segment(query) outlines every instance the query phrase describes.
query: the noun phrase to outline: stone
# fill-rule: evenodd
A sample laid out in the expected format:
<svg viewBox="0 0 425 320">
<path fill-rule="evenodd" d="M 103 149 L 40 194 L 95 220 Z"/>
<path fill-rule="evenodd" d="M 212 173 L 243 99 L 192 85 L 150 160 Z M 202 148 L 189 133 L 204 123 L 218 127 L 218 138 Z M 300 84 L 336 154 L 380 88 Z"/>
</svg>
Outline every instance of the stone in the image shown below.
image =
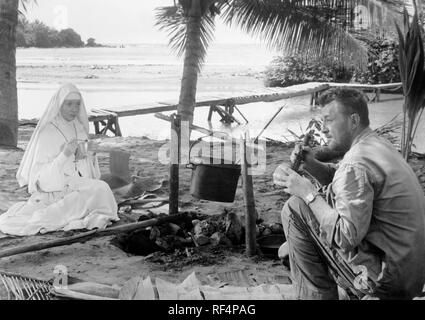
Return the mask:
<svg viewBox="0 0 425 320">
<path fill-rule="evenodd" d="M 181 231 L 181 227 L 175 224 L 171 223 L 168 224 L 171 234 L 174 235 L 176 235 Z"/>
<path fill-rule="evenodd" d="M 262 236 L 268 236 L 274 233 L 272 232 L 271 228 L 266 227 L 262 233 Z"/>
<path fill-rule="evenodd" d="M 227 238 L 225 234 L 220 232 L 216 232 L 210 237 L 212 245 L 219 245 L 232 246 L 232 242 Z"/>
<path fill-rule="evenodd" d="M 132 211 L 132 207 L 130 206 L 121 206 L 119 209 L 119 213 L 122 214 L 127 213 L 131 213 Z"/>
<path fill-rule="evenodd" d="M 237 245 L 241 244 L 243 239 L 244 233 L 244 229 L 242 224 L 236 213 L 232 211 L 228 211 L 226 217 L 226 230 L 225 234 L 230 241 L 235 245 Z"/>
<path fill-rule="evenodd" d="M 198 244 L 198 245 L 202 246 L 206 245 L 210 243 L 210 238 L 204 235 L 200 234 L 201 235 L 195 235 L 195 240 Z"/>
<path fill-rule="evenodd" d="M 282 224 L 277 223 L 270 225 L 270 228 L 273 234 L 284 234 L 284 230 Z"/>
<path fill-rule="evenodd" d="M 151 227 L 153 228 L 151 229 L 149 239 L 152 241 L 154 241 L 161 236 L 161 232 L 160 232 L 159 228 L 155 227 Z"/>
<path fill-rule="evenodd" d="M 214 232 L 216 232 L 214 225 L 209 222 L 210 221 L 204 220 L 202 221 L 201 221 L 195 225 L 194 230 L 195 235 L 203 235 L 207 237 L 211 236 Z"/>
</svg>

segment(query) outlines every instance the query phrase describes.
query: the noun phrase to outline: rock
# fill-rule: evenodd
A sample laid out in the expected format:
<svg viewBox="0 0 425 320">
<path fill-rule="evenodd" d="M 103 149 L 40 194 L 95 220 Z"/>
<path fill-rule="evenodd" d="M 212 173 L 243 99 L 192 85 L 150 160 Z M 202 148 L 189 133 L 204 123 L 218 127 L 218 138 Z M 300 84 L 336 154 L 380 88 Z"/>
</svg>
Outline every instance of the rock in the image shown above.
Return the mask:
<svg viewBox="0 0 425 320">
<path fill-rule="evenodd" d="M 227 211 L 226 222 L 226 230 L 225 234 L 230 241 L 235 245 L 241 244 L 243 239 L 244 234 L 243 229 L 244 231 L 243 226 L 240 220 L 235 212 L 231 211 L 229 211 L 228 213 Z"/>
<path fill-rule="evenodd" d="M 192 224 L 194 227 L 201 222 L 199 221 L 201 220 L 194 219 L 196 220 L 192 220 Z"/>
<path fill-rule="evenodd" d="M 201 221 L 195 225 L 194 230 L 195 235 L 203 235 L 207 237 L 209 237 L 214 233 L 217 231 L 213 224 L 206 220 L 202 220 L 204 221 Z"/>
<path fill-rule="evenodd" d="M 168 224 L 171 234 L 174 235 L 176 235 L 181 231 L 181 227 L 175 224 L 171 223 Z"/>
<path fill-rule="evenodd" d="M 284 234 L 284 230 L 282 224 L 276 223 L 272 225 L 271 224 L 270 228 L 273 234 Z"/>
<path fill-rule="evenodd" d="M 88 75 L 83 78 L 85 79 L 98 79 L 99 77 L 95 75 Z"/>
<path fill-rule="evenodd" d="M 210 238 L 212 244 L 215 245 L 219 245 L 232 246 L 232 242 L 227 238 L 225 234 L 220 232 L 215 232 Z"/>
<path fill-rule="evenodd" d="M 195 235 L 195 237 L 194 237 L 196 242 L 201 246 L 202 246 L 206 245 L 210 243 L 210 238 L 204 235 L 200 234 L 201 235 Z"/>
<path fill-rule="evenodd" d="M 272 232 L 271 228 L 266 227 L 262 233 L 262 236 L 268 236 L 274 233 Z"/>
<path fill-rule="evenodd" d="M 119 209 L 119 213 L 121 214 L 128 213 L 132 212 L 132 207 L 130 206 L 121 206 Z"/>
<path fill-rule="evenodd" d="M 149 238 L 150 238 L 151 241 L 154 241 L 161 236 L 161 232 L 160 232 L 159 228 L 156 227 L 152 227 Z"/>
<path fill-rule="evenodd" d="M 264 231 L 266 227 L 265 225 L 261 224 L 259 225 L 257 225 L 259 233 L 258 237 L 259 236 L 264 232 Z"/>
<path fill-rule="evenodd" d="M 164 251 L 169 252 L 170 252 L 172 248 L 166 240 L 162 238 L 157 238 L 155 242 L 156 245 Z"/>
</svg>

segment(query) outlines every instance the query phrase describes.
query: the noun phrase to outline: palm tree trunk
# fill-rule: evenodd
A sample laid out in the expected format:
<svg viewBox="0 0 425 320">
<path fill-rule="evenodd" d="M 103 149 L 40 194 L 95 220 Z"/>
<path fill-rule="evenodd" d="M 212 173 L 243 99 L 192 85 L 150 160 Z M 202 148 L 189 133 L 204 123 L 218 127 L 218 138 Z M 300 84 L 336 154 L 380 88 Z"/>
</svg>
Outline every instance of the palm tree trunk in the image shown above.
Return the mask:
<svg viewBox="0 0 425 320">
<path fill-rule="evenodd" d="M 13 147 L 17 147 L 18 125 L 18 109 L 17 94 L 16 71 L 16 45 L 15 41 L 16 35 L 16 29 L 18 22 L 18 0 L 0 0 L 0 145 Z"/>
<path fill-rule="evenodd" d="M 201 50 L 202 46 L 201 41 L 201 19 L 202 15 L 201 10 L 201 0 L 192 0 L 189 14 L 190 16 L 188 21 L 187 34 L 187 38 L 185 54 L 183 73 L 179 103 L 178 112 L 181 116 L 182 121 L 190 121 L 191 124 L 193 120 L 193 114 L 196 102 L 196 94 L 199 68 L 201 56 Z"/>
</svg>

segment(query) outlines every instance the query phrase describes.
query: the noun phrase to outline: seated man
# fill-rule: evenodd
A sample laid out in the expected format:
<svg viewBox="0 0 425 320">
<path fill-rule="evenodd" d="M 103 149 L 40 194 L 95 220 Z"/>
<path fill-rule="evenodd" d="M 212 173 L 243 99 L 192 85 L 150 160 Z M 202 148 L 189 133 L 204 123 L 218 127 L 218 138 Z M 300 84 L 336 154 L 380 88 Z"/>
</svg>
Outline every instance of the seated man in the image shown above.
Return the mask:
<svg viewBox="0 0 425 320">
<path fill-rule="evenodd" d="M 367 101 L 361 92 L 350 89 L 330 89 L 319 98 L 322 107 L 323 131 L 327 138 L 331 149 L 344 150 L 346 154 L 338 166 L 319 162 L 309 153 L 305 158 L 304 168 L 323 184 L 329 184 L 326 200 L 309 181 L 282 164 L 274 174 L 274 182 L 292 196 L 283 209 L 282 218 L 288 243 L 291 272 L 299 299 L 338 299 L 337 283 L 360 298 L 372 297 L 382 299 L 410 299 L 420 294 L 425 283 L 425 198 L 415 173 L 393 146 L 370 129 Z"/>
</svg>

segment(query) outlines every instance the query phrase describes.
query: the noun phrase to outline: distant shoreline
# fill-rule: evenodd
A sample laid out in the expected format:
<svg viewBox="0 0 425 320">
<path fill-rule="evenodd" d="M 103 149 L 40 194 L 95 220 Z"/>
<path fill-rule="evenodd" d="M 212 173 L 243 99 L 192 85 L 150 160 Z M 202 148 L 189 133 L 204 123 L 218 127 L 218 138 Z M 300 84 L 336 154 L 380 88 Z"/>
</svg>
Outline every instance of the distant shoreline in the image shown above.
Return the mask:
<svg viewBox="0 0 425 320">
<path fill-rule="evenodd" d="M 58 49 L 70 49 L 95 48 L 125 48 L 125 46 L 124 45 L 120 46 L 119 45 L 115 46 L 111 45 L 107 45 L 99 44 L 100 45 L 92 46 L 80 46 L 82 47 L 74 46 L 76 47 L 68 46 L 63 46 L 39 47 L 25 47 L 19 46 L 21 47 L 16 47 L 16 49 Z"/>
</svg>

